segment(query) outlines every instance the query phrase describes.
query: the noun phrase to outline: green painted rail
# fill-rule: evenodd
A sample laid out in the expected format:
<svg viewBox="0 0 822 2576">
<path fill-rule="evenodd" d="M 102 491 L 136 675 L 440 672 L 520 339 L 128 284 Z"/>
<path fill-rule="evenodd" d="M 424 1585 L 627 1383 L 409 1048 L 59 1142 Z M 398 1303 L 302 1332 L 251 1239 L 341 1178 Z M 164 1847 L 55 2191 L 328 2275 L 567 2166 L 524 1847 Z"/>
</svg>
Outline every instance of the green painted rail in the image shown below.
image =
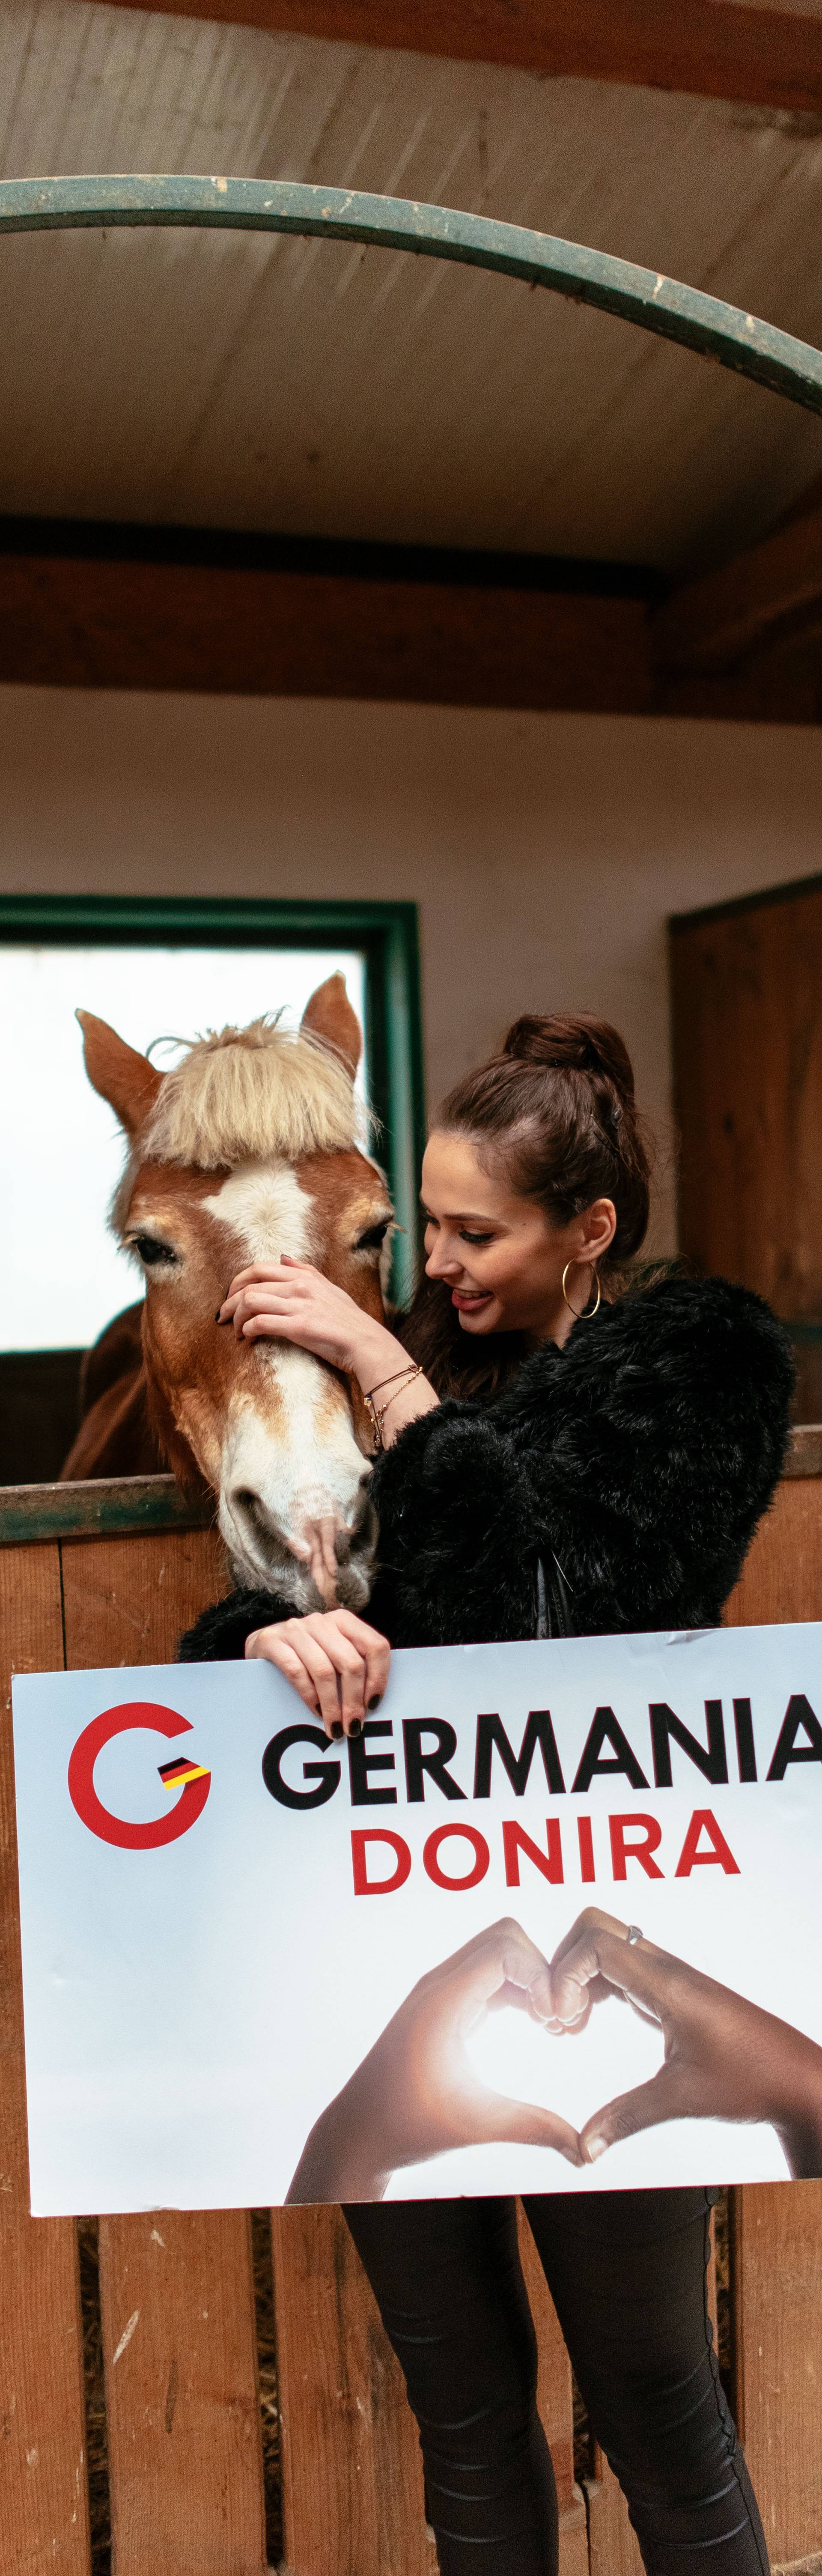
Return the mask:
<svg viewBox="0 0 822 2576">
<path fill-rule="evenodd" d="M 611 313 L 713 359 L 816 413 L 822 412 L 822 352 L 754 316 L 674 280 L 602 252 L 466 212 L 374 195 L 289 181 L 270 182 L 219 177 L 125 175 L 11 181 L 0 184 L 0 234 L 84 227 L 186 226 L 240 229 L 334 239 L 450 260 L 509 276 Z"/>
<path fill-rule="evenodd" d="M 213 1494 L 185 1493 L 170 1474 L 0 1487 L 0 1546 L 200 1528 L 216 1523 L 216 1499 Z"/>
</svg>

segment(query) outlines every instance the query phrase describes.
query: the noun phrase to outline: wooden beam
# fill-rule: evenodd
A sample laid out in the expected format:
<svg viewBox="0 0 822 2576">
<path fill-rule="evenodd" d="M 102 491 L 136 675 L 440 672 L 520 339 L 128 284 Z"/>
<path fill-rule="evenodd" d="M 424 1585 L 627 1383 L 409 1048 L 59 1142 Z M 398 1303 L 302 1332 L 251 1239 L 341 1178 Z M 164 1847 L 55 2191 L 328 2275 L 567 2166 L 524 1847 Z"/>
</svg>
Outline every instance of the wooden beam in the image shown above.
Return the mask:
<svg viewBox="0 0 822 2576">
<path fill-rule="evenodd" d="M 704 716 L 735 721 L 811 723 L 822 721 L 822 643 L 816 635 L 788 647 L 779 635 L 727 667 L 664 656 L 666 609 L 654 616 L 662 587 L 657 577 L 638 568 L 392 547 L 327 546 L 309 541 L 226 538 L 182 530 L 120 531 L 87 529 L 88 553 L 41 532 L 30 551 L 20 528 L 5 544 L 0 522 L 0 683 L 368 700 L 546 711 Z"/>
<path fill-rule="evenodd" d="M 686 8 L 674 11 L 667 0 L 378 0 L 254 0 L 141 0 L 144 8 L 222 23 L 249 25 L 274 33 L 288 33 L 524 69 L 552 77 L 568 75 L 624 84 L 658 87 L 782 110 L 818 114 L 822 108 L 822 27 L 817 16 L 745 4 L 745 0 L 689 0 Z M 132 7 L 132 0 L 116 0 L 116 5 Z"/>
<path fill-rule="evenodd" d="M 653 644 L 658 666 L 663 673 L 709 673 L 726 671 L 769 644 L 797 633 L 818 634 L 822 625 L 822 502 L 799 518 L 793 518 L 750 549 L 744 550 L 715 572 L 680 587 L 652 619 Z"/>
<path fill-rule="evenodd" d="M 644 598 L 588 589 L 447 582 L 317 571 L 15 554 L 0 556 L 0 681 L 84 687 L 139 688 L 628 712 L 648 707 L 651 687 Z"/>
</svg>

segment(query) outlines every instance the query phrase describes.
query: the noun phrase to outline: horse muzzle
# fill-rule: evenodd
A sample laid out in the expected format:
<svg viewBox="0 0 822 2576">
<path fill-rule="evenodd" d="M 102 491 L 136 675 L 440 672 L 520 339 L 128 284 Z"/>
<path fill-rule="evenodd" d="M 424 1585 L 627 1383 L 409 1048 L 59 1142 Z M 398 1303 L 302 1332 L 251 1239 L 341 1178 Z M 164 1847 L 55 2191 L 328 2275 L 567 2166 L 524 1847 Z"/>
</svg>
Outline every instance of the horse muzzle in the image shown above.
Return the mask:
<svg viewBox="0 0 822 2576">
<path fill-rule="evenodd" d="M 347 1518 L 328 1496 L 313 1491 L 304 1498 L 297 1496 L 286 1521 L 276 1513 L 263 1495 L 242 1482 L 220 1497 L 220 1525 L 238 1583 L 274 1590 L 299 1614 L 341 1606 L 360 1611 L 367 1603 L 370 1594 L 377 1533 L 376 1514 L 367 1493 L 367 1474 L 362 1477 L 353 1512 Z"/>
</svg>

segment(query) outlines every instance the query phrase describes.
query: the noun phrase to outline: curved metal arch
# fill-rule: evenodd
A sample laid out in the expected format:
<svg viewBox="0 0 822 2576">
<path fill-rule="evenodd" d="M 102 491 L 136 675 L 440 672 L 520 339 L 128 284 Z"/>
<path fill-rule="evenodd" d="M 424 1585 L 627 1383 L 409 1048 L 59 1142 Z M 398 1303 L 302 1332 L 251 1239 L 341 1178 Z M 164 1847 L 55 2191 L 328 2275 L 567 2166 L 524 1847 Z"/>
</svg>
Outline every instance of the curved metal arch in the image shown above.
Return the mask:
<svg viewBox="0 0 822 2576">
<path fill-rule="evenodd" d="M 37 179 L 0 183 L 0 233 L 85 227 L 163 225 L 245 229 L 328 238 L 455 261 L 525 281 L 611 313 L 716 360 L 817 413 L 822 413 L 822 352 L 763 321 L 698 290 L 605 253 L 484 217 L 435 206 L 302 183 L 171 175 Z"/>
</svg>

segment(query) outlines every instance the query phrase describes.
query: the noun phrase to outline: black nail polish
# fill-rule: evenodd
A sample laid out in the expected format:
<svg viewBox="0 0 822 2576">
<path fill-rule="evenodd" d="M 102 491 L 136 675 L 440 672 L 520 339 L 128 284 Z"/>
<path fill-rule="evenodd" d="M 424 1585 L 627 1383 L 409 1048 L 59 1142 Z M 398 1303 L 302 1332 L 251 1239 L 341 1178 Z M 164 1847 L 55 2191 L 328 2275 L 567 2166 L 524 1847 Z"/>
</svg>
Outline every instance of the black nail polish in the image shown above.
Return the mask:
<svg viewBox="0 0 822 2576">
<path fill-rule="evenodd" d="M 372 1694 L 367 1703 L 369 1712 L 373 1712 L 381 1704 L 382 1693 L 378 1691 Z"/>
<path fill-rule="evenodd" d="M 358 1719 L 354 1719 L 351 1723 L 349 1729 L 349 1734 L 350 1738 L 358 1738 L 362 1732 L 362 1721 Z"/>
<path fill-rule="evenodd" d="M 332 1722 L 331 1731 L 332 1737 L 337 1740 L 343 1737 L 344 1730 L 342 1721 L 337 1720 Z"/>
</svg>

